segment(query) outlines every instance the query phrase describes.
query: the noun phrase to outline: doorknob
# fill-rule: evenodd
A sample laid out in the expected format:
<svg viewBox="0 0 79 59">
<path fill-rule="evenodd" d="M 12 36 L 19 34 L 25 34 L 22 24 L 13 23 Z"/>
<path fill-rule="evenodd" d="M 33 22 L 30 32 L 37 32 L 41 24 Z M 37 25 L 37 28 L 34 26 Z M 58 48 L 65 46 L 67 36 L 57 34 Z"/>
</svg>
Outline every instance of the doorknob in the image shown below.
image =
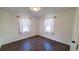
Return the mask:
<svg viewBox="0 0 79 59">
<path fill-rule="evenodd" d="M 72 41 L 72 43 L 75 43 L 75 41 Z"/>
<path fill-rule="evenodd" d="M 78 50 L 78 44 L 74 41 L 71 42 L 75 44 L 75 49 Z"/>
</svg>

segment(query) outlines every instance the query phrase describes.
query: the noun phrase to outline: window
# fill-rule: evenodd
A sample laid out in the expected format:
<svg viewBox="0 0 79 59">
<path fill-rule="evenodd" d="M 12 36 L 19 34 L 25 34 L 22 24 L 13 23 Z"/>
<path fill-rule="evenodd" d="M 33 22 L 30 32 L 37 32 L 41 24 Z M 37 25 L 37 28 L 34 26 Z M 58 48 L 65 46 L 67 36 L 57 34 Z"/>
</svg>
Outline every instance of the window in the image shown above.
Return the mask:
<svg viewBox="0 0 79 59">
<path fill-rule="evenodd" d="M 24 18 L 19 18 L 20 29 L 20 33 L 24 34 L 25 33 L 30 31 L 30 19 Z"/>
<path fill-rule="evenodd" d="M 53 33 L 54 27 L 54 19 L 52 18 L 48 18 L 50 19 L 45 19 L 44 23 L 45 25 L 45 32 L 49 33 Z"/>
</svg>

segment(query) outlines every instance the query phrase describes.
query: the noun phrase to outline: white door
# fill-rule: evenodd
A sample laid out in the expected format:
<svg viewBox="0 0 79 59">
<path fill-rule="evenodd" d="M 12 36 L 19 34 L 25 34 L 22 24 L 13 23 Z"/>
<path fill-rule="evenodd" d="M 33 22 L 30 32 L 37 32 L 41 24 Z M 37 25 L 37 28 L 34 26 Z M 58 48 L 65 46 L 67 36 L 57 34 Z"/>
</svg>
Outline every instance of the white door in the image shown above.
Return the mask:
<svg viewBox="0 0 79 59">
<path fill-rule="evenodd" d="M 79 8 L 76 8 L 75 20 L 74 24 L 74 28 L 72 41 L 75 41 L 71 43 L 71 50 L 74 51 L 79 51 Z"/>
</svg>

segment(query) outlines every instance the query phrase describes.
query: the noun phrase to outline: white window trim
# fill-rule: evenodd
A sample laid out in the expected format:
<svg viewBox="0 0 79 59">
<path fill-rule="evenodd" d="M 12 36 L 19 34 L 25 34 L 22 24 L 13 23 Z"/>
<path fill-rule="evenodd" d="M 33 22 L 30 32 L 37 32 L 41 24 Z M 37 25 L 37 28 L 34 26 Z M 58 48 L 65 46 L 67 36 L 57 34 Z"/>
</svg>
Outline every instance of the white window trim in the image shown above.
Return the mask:
<svg viewBox="0 0 79 59">
<path fill-rule="evenodd" d="M 20 34 L 26 34 L 30 33 L 30 19 L 28 18 L 23 17 L 19 17 L 19 30 Z M 23 32 L 23 28 L 20 26 L 22 26 L 21 23 L 21 18 L 28 19 L 29 21 L 29 26 L 28 24 L 29 31 L 27 31 Z"/>
<path fill-rule="evenodd" d="M 46 32 L 46 26 L 45 28 L 46 24 L 45 26 L 45 21 L 51 19 L 53 22 L 54 23 L 54 18 L 45 18 L 44 21 L 44 30 L 46 34 L 55 34 L 54 31 L 54 26 L 55 24 L 53 24 L 51 28 L 51 32 Z"/>
</svg>

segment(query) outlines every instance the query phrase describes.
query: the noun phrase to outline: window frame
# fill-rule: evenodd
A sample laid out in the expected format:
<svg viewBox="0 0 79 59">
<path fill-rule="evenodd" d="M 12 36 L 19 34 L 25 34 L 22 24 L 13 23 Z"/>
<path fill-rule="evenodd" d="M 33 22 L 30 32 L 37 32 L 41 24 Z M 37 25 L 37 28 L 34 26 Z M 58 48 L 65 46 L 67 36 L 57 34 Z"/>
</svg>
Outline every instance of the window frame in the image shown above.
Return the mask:
<svg viewBox="0 0 79 59">
<path fill-rule="evenodd" d="M 30 19 L 30 18 L 23 17 L 19 17 L 19 31 L 20 34 L 26 34 L 30 33 L 31 24 Z M 23 28 L 21 28 L 21 22 L 20 22 L 22 19 L 20 18 L 28 19 L 29 20 L 29 24 L 28 27 L 29 31 L 27 31 L 23 32 Z"/>
<path fill-rule="evenodd" d="M 55 25 L 54 18 L 45 18 L 44 21 L 44 32 L 48 34 L 54 34 L 54 29 Z M 50 32 L 46 32 L 46 23 L 45 25 L 46 20 L 52 20 L 53 24 L 52 23 L 51 28 Z"/>
</svg>

